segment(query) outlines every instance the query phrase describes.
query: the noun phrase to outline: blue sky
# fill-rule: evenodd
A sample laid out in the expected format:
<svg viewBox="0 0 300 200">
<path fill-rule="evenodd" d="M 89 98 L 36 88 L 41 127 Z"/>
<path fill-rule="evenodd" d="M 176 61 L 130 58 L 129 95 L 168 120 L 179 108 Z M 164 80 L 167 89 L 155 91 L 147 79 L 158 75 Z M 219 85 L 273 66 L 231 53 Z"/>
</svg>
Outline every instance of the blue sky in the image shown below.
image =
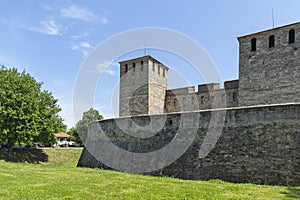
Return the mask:
<svg viewBox="0 0 300 200">
<path fill-rule="evenodd" d="M 272 7 L 274 11 L 275 26 L 279 26 L 300 21 L 300 2 L 296 0 L 255 0 L 249 1 L 231 0 L 223 1 L 219 0 L 201 1 L 196 0 L 184 1 L 157 0 L 99 1 L 94 0 L 78 1 L 44 0 L 46 1 L 31 0 L 23 1 L 12 0 L 1 2 L 0 27 L 0 63 L 10 67 L 16 67 L 21 70 L 25 69 L 40 82 L 44 82 L 43 88 L 52 92 L 55 97 L 59 99 L 59 104 L 62 108 L 61 114 L 70 129 L 74 124 L 72 102 L 74 83 L 81 64 L 88 55 L 96 46 L 110 37 L 126 30 L 145 27 L 160 27 L 178 31 L 192 38 L 206 50 L 216 65 L 221 75 L 223 81 L 238 79 L 238 43 L 235 37 L 272 28 Z M 144 55 L 143 49 L 121 56 L 107 70 L 100 86 L 95 95 L 95 106 L 105 118 L 114 116 L 112 104 L 116 104 L 115 98 L 112 102 L 112 91 L 115 87 L 119 77 L 117 61 Z M 189 64 L 185 61 L 169 53 L 150 49 L 146 52 L 189 79 L 188 84 L 193 85 L 201 84 L 202 80 L 185 70 Z M 179 87 L 184 85 L 170 83 L 170 87 Z"/>
</svg>

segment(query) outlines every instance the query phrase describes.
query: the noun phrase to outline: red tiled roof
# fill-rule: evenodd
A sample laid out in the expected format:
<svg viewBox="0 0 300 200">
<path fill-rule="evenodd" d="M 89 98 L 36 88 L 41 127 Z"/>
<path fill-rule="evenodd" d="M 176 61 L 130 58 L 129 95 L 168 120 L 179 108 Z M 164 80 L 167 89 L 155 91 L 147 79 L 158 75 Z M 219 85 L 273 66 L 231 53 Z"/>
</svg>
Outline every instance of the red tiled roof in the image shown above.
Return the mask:
<svg viewBox="0 0 300 200">
<path fill-rule="evenodd" d="M 55 135 L 56 137 L 65 138 L 69 138 L 67 137 L 71 136 L 65 133 L 61 132 L 60 133 L 56 133 Z"/>
</svg>

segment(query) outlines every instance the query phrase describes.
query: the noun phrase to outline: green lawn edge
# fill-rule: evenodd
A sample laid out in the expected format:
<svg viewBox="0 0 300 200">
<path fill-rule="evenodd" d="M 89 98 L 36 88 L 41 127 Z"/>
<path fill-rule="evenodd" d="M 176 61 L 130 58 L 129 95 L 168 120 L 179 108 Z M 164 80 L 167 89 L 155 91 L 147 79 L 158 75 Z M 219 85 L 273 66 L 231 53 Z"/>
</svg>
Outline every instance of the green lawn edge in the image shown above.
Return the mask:
<svg viewBox="0 0 300 200">
<path fill-rule="evenodd" d="M 12 154 L 2 150 L 0 152 L 0 199 L 182 199 L 276 199 L 300 199 L 300 187 L 272 186 L 267 186 L 251 184 L 242 184 L 230 183 L 219 180 L 202 181 L 184 180 L 167 177 L 157 177 L 125 173 L 100 169 L 80 168 L 76 167 L 82 149 L 47 149 L 31 150 L 15 150 Z M 36 154 L 43 157 L 39 159 Z"/>
</svg>

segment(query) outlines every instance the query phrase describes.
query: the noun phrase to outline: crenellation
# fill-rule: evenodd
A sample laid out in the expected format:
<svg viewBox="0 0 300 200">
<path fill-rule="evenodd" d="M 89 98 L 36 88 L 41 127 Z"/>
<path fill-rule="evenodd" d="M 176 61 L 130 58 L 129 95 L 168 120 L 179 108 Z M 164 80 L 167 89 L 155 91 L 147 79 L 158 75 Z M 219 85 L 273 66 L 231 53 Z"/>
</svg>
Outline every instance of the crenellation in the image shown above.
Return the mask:
<svg viewBox="0 0 300 200">
<path fill-rule="evenodd" d="M 220 88 L 220 83 L 208 83 L 210 84 L 206 84 L 198 85 L 198 93 L 203 93 L 203 92 L 207 93 L 208 92 L 212 92 L 216 90 L 219 90 Z"/>
<path fill-rule="evenodd" d="M 249 182 L 263 184 L 294 185 L 299 187 L 300 179 L 300 155 L 299 151 L 300 139 L 300 22 L 289 25 L 239 37 L 239 79 L 224 82 L 224 88 L 221 88 L 220 83 L 210 83 L 198 85 L 198 91 L 192 86 L 168 90 L 168 68 L 151 56 L 142 57 L 120 62 L 120 118 L 104 120 L 89 125 L 89 132 L 96 134 L 102 131 L 116 144 L 122 149 L 129 152 L 142 153 L 152 152 L 163 147 L 175 138 L 179 127 L 184 124 L 183 131 L 190 132 L 189 122 L 199 121 L 192 145 L 173 163 L 149 174 L 164 175 L 187 179 L 219 179 L 236 182 Z M 216 130 L 220 125 L 211 125 L 213 113 L 226 114 L 220 135 L 217 142 L 211 151 L 204 157 L 199 157 L 203 142 L 211 129 Z M 147 138 L 138 138 L 122 131 L 116 122 L 122 122 L 131 129 L 133 122 L 143 127 L 149 125 L 149 120 L 154 123 L 162 121 L 164 126 L 151 137 Z M 78 166 L 111 168 L 98 160 L 85 148 L 79 161 Z M 182 115 L 188 115 L 188 120 L 182 123 Z M 161 155 L 163 159 L 170 155 Z M 98 144 L 98 140 L 90 143 Z M 133 120 L 128 122 L 128 118 Z"/>
<path fill-rule="evenodd" d="M 166 91 L 166 95 L 181 95 L 194 94 L 195 92 L 195 88 L 194 86 L 190 86 L 190 87 L 179 88 L 168 90 Z"/>
</svg>

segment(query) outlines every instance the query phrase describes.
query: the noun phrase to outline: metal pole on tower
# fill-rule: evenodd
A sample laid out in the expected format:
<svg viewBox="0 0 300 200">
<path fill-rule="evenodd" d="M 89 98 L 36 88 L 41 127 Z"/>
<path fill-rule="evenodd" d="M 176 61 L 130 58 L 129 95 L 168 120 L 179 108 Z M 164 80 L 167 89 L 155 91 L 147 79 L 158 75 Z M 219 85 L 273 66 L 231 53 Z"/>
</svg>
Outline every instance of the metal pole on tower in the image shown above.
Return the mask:
<svg viewBox="0 0 300 200">
<path fill-rule="evenodd" d="M 144 56 L 146 56 L 146 41 L 144 41 Z"/>
<path fill-rule="evenodd" d="M 274 11 L 272 7 L 272 17 L 273 29 L 275 28 L 274 17 Z"/>
</svg>

